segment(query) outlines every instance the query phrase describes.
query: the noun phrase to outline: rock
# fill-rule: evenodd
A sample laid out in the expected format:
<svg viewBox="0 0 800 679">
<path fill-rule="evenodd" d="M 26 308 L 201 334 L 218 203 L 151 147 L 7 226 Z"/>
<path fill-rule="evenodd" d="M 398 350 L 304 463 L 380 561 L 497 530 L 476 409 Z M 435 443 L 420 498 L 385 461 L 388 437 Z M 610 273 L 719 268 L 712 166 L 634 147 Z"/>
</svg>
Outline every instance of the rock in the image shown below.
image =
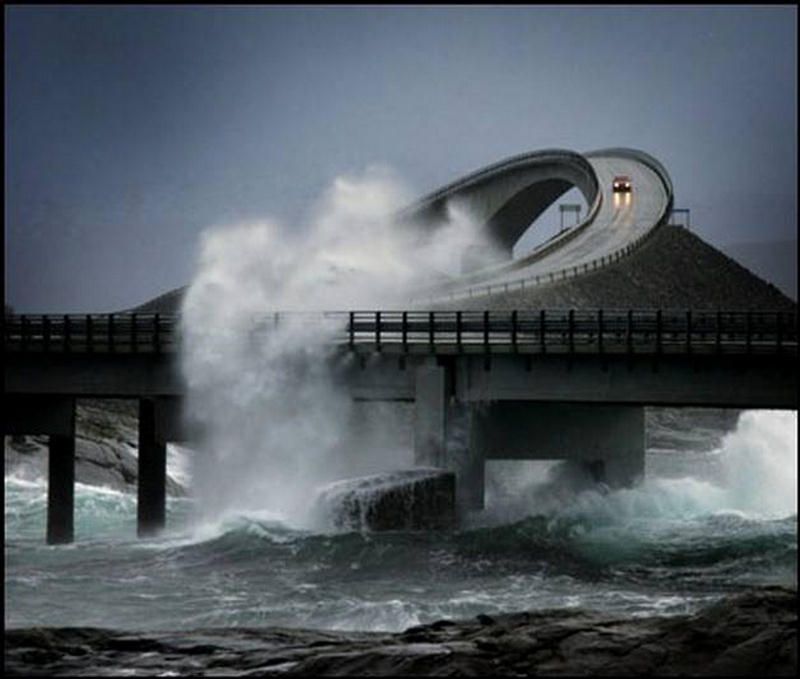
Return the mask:
<svg viewBox="0 0 800 679">
<path fill-rule="evenodd" d="M 440 309 L 481 309 L 504 310 L 540 308 L 555 309 L 581 308 L 632 309 L 655 308 L 714 310 L 719 308 L 782 311 L 796 313 L 798 303 L 684 227 L 664 225 L 655 230 L 634 253 L 596 271 L 574 278 L 486 295 L 479 295 L 437 305 Z"/>
<path fill-rule="evenodd" d="M 327 485 L 319 491 L 315 504 L 314 512 L 319 521 L 338 529 L 367 530 L 406 530 L 447 529 L 455 525 L 455 474 L 444 470 L 429 468 L 417 468 L 337 481 Z"/>
<path fill-rule="evenodd" d="M 101 486 L 124 492 L 137 492 L 138 464 L 136 453 L 138 435 L 136 406 L 134 402 L 86 399 L 78 401 L 76 408 L 76 451 L 75 468 L 76 482 L 96 486 Z M 4 438 L 5 474 L 14 474 L 27 479 L 46 478 L 48 461 L 48 436 L 16 436 Z M 174 496 L 183 496 L 187 494 L 186 488 L 167 475 L 167 494 Z"/>
<path fill-rule="evenodd" d="M 492 615 L 495 625 L 484 625 L 476 619 L 432 623 L 397 633 L 323 631 L 277 628 L 224 628 L 174 632 L 140 633 L 92 628 L 29 628 L 5 630 L 5 674 L 9 676 L 119 674 L 123 669 L 130 674 L 260 676 L 288 675 L 311 676 L 481 675 L 722 676 L 797 676 L 797 590 L 768 586 L 731 597 L 693 615 L 625 619 L 588 611 L 565 609 Z"/>
</svg>

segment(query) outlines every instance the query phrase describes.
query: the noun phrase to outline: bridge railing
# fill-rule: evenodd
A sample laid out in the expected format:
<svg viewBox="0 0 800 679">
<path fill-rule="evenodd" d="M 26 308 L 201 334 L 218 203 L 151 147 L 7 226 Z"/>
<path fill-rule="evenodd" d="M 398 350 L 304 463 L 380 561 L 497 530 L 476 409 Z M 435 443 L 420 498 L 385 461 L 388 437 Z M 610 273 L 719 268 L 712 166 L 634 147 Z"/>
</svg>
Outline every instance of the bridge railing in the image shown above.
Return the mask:
<svg viewBox="0 0 800 679">
<path fill-rule="evenodd" d="M 529 353 L 548 353 L 747 354 L 797 354 L 797 319 L 794 313 L 783 312 L 660 310 L 528 310 L 520 311 L 349 311 L 345 333 L 336 339 L 353 347 L 368 346 L 378 350 L 386 348 L 414 351 L 427 347 L 433 352 L 449 347 L 457 352 L 494 351 L 502 350 Z"/>
<path fill-rule="evenodd" d="M 71 353 L 158 353 L 174 351 L 177 347 L 178 337 L 177 316 L 170 314 L 151 314 L 122 313 L 118 314 L 6 315 L 4 321 L 4 347 L 6 351 L 17 352 Z"/>
<path fill-rule="evenodd" d="M 282 327 L 282 323 L 302 321 L 306 331 L 353 349 L 381 350 L 387 348 L 402 352 L 483 352 L 506 351 L 526 353 L 597 353 L 797 355 L 797 317 L 789 312 L 658 310 L 589 310 L 543 309 L 510 311 L 363 311 L 312 313 L 274 313 L 255 319 L 250 331 L 256 341 Z M 171 314 L 92 314 L 88 315 L 9 315 L 4 318 L 4 348 L 6 352 L 151 354 L 175 351 L 179 346 L 178 317 Z"/>
</svg>

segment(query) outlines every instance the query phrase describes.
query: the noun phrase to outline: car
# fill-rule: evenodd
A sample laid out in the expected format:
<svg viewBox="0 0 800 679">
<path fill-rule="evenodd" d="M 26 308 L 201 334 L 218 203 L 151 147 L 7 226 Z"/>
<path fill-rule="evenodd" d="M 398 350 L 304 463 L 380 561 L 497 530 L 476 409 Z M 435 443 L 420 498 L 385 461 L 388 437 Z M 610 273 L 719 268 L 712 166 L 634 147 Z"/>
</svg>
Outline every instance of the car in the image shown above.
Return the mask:
<svg viewBox="0 0 800 679">
<path fill-rule="evenodd" d="M 629 177 L 621 175 L 619 176 L 615 176 L 613 182 L 613 192 L 631 192 L 631 181 Z"/>
</svg>

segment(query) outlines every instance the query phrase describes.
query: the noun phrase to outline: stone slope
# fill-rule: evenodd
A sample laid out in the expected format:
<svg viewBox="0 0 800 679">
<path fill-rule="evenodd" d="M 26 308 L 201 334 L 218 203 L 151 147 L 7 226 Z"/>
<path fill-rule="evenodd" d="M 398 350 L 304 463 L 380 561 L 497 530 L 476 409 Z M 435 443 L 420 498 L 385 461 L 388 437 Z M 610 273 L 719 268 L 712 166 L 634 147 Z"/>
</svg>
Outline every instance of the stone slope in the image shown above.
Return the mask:
<svg viewBox="0 0 800 679">
<path fill-rule="evenodd" d="M 434 304 L 435 308 L 474 310 L 478 309 L 505 310 L 533 308 L 615 308 L 619 309 L 670 308 L 703 310 L 730 309 L 796 312 L 796 303 L 771 284 L 758 277 L 740 264 L 683 227 L 666 225 L 659 228 L 632 254 L 600 270 L 574 278 L 529 288 Z"/>
<path fill-rule="evenodd" d="M 796 312 L 797 304 L 777 288 L 683 227 L 666 225 L 657 229 L 635 253 L 601 270 L 575 278 L 530 288 L 422 306 L 445 309 L 486 309 L 565 308 L 690 308 L 698 310 L 734 309 Z M 139 313 L 178 313 L 187 287 L 169 291 L 130 310 Z"/>
</svg>

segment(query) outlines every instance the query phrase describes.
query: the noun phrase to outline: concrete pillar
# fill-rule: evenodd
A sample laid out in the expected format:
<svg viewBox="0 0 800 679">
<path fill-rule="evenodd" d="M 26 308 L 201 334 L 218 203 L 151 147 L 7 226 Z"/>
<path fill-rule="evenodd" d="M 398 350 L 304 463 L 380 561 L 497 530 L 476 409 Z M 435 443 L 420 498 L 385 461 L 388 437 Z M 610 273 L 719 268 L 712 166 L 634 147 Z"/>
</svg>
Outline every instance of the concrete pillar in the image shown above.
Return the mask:
<svg viewBox="0 0 800 679">
<path fill-rule="evenodd" d="M 30 434 L 43 434 L 49 436 L 48 449 L 48 494 L 46 538 L 48 544 L 60 544 L 72 542 L 74 538 L 75 427 L 75 399 L 70 396 L 51 396 L 28 394 L 4 394 L 2 398 L 2 429 L 4 435 L 18 436 Z"/>
<path fill-rule="evenodd" d="M 596 481 L 604 483 L 611 488 L 630 487 L 641 481 L 645 473 L 645 419 L 644 408 L 631 406 L 625 407 L 616 406 L 612 409 L 602 437 L 604 440 L 604 453 L 586 462 L 590 472 Z"/>
<path fill-rule="evenodd" d="M 613 487 L 632 486 L 644 477 L 645 425 L 643 407 L 593 404 L 541 403 L 518 401 L 502 401 L 488 404 L 484 415 L 475 423 L 473 439 L 489 459 L 537 459 L 550 460 L 565 459 L 585 463 L 587 470 L 598 481 Z"/>
<path fill-rule="evenodd" d="M 138 451 L 137 533 L 141 537 L 150 536 L 164 529 L 166 513 L 166 444 L 156 439 L 156 399 L 146 398 L 139 400 Z"/>
<path fill-rule="evenodd" d="M 56 435 L 49 436 L 48 469 L 47 541 L 47 544 L 60 544 L 69 543 L 74 540 L 74 493 L 75 471 L 75 440 L 74 435 Z"/>
<path fill-rule="evenodd" d="M 475 430 L 479 427 L 483 409 L 479 405 L 454 402 L 448 407 L 447 424 L 447 455 L 446 468 L 456 473 L 456 502 L 459 510 L 479 510 L 484 508 L 485 461 L 483 448 L 476 444 Z"/>
<path fill-rule="evenodd" d="M 447 405 L 445 368 L 436 365 L 435 359 L 431 359 L 416 369 L 415 380 L 414 433 L 414 465 L 443 468 L 446 464 L 446 435 Z"/>
</svg>

